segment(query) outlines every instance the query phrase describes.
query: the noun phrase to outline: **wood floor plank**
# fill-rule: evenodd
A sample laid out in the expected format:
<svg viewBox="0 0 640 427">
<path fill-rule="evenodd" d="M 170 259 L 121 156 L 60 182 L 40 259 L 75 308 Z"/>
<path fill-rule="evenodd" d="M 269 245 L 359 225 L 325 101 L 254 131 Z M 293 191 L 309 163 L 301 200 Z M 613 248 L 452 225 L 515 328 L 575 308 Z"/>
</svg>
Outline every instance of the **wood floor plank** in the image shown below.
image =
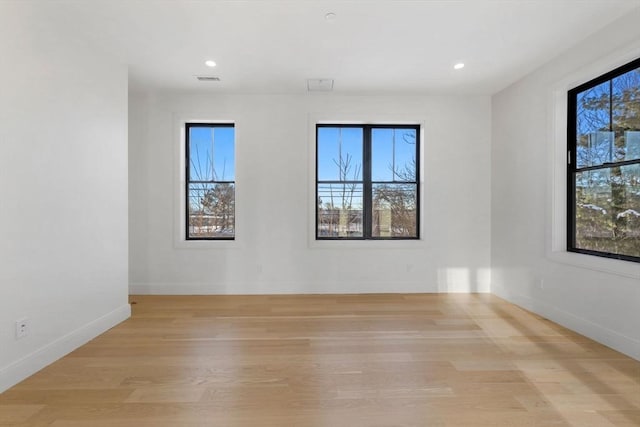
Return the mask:
<svg viewBox="0 0 640 427">
<path fill-rule="evenodd" d="M 131 296 L 133 317 L 0 395 L 0 426 L 29 427 L 175 427 L 228 426 L 295 427 L 424 426 L 432 427 L 529 426 L 640 426 L 640 363 L 492 295 L 462 294 L 368 294 L 364 295 Z"/>
</svg>

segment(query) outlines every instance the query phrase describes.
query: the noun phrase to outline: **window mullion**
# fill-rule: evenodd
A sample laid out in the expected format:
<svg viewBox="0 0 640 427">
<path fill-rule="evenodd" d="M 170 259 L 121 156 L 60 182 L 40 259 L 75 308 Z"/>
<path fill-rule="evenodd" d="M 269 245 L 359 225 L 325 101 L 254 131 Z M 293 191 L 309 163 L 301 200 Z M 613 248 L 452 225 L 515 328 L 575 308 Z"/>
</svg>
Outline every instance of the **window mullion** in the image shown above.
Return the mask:
<svg viewBox="0 0 640 427">
<path fill-rule="evenodd" d="M 372 186 L 371 179 L 372 175 L 371 166 L 371 150 L 372 130 L 371 126 L 364 126 L 363 129 L 363 235 L 365 239 L 370 239 L 372 236 Z"/>
<path fill-rule="evenodd" d="M 609 169 L 615 167 L 620 167 L 638 164 L 640 164 L 640 159 L 633 159 L 631 160 L 627 160 L 615 162 L 609 162 L 593 166 L 588 166 L 580 168 L 574 168 L 573 170 L 578 173 L 583 172 L 599 170 L 605 169 Z"/>
</svg>

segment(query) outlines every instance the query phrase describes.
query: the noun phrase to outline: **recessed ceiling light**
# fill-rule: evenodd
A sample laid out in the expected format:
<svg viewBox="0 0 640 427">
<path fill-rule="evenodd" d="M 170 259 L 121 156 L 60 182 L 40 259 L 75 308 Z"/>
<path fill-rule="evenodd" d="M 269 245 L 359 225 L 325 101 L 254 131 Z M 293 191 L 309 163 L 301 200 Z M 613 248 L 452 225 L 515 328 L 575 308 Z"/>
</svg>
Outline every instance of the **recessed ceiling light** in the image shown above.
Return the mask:
<svg viewBox="0 0 640 427">
<path fill-rule="evenodd" d="M 205 65 L 209 67 L 214 67 L 216 66 L 216 62 L 212 60 L 207 60 L 206 62 L 205 60 Z"/>
<path fill-rule="evenodd" d="M 453 68 L 456 70 L 459 70 L 465 67 L 465 64 L 463 63 L 459 63 L 455 64 Z"/>
<path fill-rule="evenodd" d="M 330 12 L 325 14 L 325 20 L 330 21 L 330 22 L 335 20 L 337 17 L 336 13 Z"/>
</svg>

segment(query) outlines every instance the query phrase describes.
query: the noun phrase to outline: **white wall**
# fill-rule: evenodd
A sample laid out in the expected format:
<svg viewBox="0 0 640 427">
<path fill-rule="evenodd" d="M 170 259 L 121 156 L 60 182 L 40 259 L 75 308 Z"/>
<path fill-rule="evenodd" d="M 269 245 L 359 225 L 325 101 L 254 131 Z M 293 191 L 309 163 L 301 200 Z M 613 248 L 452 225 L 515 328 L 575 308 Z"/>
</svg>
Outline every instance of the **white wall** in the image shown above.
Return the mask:
<svg viewBox="0 0 640 427">
<path fill-rule="evenodd" d="M 640 14 L 636 11 L 591 37 L 532 74 L 494 96 L 492 102 L 493 122 L 492 165 L 492 292 L 640 360 L 640 264 L 565 253 L 564 244 L 566 193 L 565 189 L 566 123 L 566 90 L 640 56 Z"/>
<path fill-rule="evenodd" d="M 39 18 L 36 5 L 30 2 L 0 2 L 0 80 L 2 87 L 0 91 L 0 392 L 129 316 L 127 297 L 127 67 L 107 61 L 72 38 L 65 38 Z M 30 335 L 18 341 L 15 337 L 15 319 L 29 318 Z"/>
<path fill-rule="evenodd" d="M 369 292 L 488 292 L 490 255 L 490 100 L 487 96 L 456 97 L 392 96 L 338 96 L 334 94 L 292 95 L 234 95 L 158 93 L 130 98 L 130 257 L 130 288 L 132 293 L 199 293 L 203 294 Z M 313 155 L 315 142 L 312 138 L 314 119 L 417 121 L 424 123 L 423 240 L 406 242 L 315 242 L 311 236 L 314 222 Z M 190 248 L 178 238 L 177 228 L 180 223 L 178 122 L 182 119 L 234 120 L 236 125 L 237 241 L 232 243 L 220 242 L 205 248 Z"/>
</svg>

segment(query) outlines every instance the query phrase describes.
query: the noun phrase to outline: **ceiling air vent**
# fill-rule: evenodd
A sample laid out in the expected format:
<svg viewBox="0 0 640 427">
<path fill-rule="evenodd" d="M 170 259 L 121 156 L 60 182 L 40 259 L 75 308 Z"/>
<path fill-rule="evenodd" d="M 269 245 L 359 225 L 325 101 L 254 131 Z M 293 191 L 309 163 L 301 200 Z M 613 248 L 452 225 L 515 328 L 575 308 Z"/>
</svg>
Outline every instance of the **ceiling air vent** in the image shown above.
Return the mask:
<svg viewBox="0 0 640 427">
<path fill-rule="evenodd" d="M 197 80 L 202 81 L 217 82 L 221 81 L 219 77 L 211 76 L 196 76 Z"/>
<path fill-rule="evenodd" d="M 332 79 L 307 79 L 307 88 L 309 92 L 322 91 L 326 92 L 333 90 L 334 80 Z"/>
</svg>

